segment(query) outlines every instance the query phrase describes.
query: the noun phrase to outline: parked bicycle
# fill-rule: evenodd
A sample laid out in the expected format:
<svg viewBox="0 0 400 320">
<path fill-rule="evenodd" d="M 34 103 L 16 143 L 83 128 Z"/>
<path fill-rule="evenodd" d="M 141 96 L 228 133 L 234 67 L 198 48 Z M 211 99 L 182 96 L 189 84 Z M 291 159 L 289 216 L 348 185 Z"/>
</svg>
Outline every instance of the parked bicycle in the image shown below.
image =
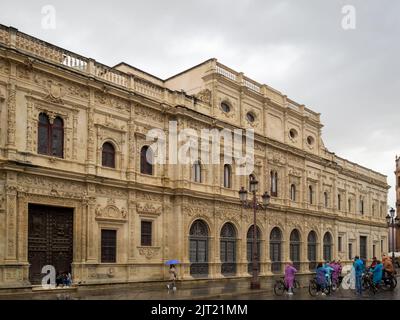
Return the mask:
<svg viewBox="0 0 400 320">
<path fill-rule="evenodd" d="M 282 279 L 276 280 L 276 281 L 274 285 L 274 291 L 275 295 L 280 296 L 281 296 L 286 292 L 284 291 L 289 292 L 289 288 L 287 287 L 283 277 L 280 278 Z M 298 281 L 294 279 L 294 283 L 293 292 L 294 294 L 299 288 L 300 290 L 300 285 Z"/>
<path fill-rule="evenodd" d="M 322 288 L 322 286 L 318 284 L 317 280 L 318 279 L 314 278 L 310 280 L 309 285 L 309 294 L 314 297 L 315 296 L 319 293 L 318 292 L 324 293 L 326 295 L 330 295 L 331 293 L 332 285 L 327 284 L 326 286 Z"/>
<path fill-rule="evenodd" d="M 367 272 L 362 275 L 362 286 L 363 290 L 372 292 L 374 294 L 382 290 L 382 291 L 386 291 L 393 290 L 396 288 L 397 284 L 397 280 L 395 276 L 393 275 L 389 275 L 384 278 L 382 278 L 381 282 L 376 284 L 373 280 L 373 273 L 371 272 Z"/>
</svg>

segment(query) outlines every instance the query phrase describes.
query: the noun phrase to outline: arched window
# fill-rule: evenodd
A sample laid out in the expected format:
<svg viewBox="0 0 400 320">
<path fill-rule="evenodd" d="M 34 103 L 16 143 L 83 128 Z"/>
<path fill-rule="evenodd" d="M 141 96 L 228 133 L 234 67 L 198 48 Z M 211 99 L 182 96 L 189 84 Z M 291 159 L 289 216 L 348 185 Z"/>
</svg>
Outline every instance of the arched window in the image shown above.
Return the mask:
<svg viewBox="0 0 400 320">
<path fill-rule="evenodd" d="M 39 117 L 38 128 L 38 153 L 42 154 L 62 158 L 63 158 L 64 136 L 64 124 L 62 118 L 57 116 L 51 124 L 48 116 L 44 113 L 40 113 Z"/>
<path fill-rule="evenodd" d="M 222 264 L 221 267 L 221 273 L 224 275 L 234 275 L 236 272 L 236 231 L 234 226 L 230 223 L 226 223 L 221 230 L 220 239 L 220 256 Z"/>
<path fill-rule="evenodd" d="M 296 201 L 296 186 L 293 184 L 291 184 L 290 189 L 290 198 L 292 201 Z"/>
<path fill-rule="evenodd" d="M 332 259 L 332 237 L 330 233 L 328 232 L 324 235 L 323 242 L 323 257 L 324 261 L 331 261 Z"/>
<path fill-rule="evenodd" d="M 254 233 L 254 225 L 252 225 L 249 229 L 247 235 L 247 253 L 248 267 L 248 271 L 251 275 L 252 274 L 253 266 L 253 253 Z M 260 270 L 260 261 L 261 253 L 260 249 L 261 239 L 261 232 L 258 226 L 257 225 L 256 242 L 256 256 L 257 270 Z"/>
<path fill-rule="evenodd" d="M 270 238 L 270 253 L 271 267 L 271 271 L 274 273 L 280 273 L 282 270 L 282 257 L 281 253 L 282 237 L 282 233 L 280 229 L 276 227 L 271 231 Z"/>
<path fill-rule="evenodd" d="M 301 260 L 300 254 L 301 250 L 300 235 L 299 231 L 296 229 L 294 229 L 291 234 L 290 237 L 290 259 L 293 263 L 293 265 L 299 272 L 300 270 L 300 258 Z"/>
<path fill-rule="evenodd" d="M 194 162 L 192 168 L 192 178 L 194 182 L 201 183 L 202 181 L 202 171 L 201 164 L 200 160 L 198 160 Z"/>
<path fill-rule="evenodd" d="M 328 193 L 326 192 L 324 192 L 324 207 L 327 208 L 328 208 L 329 202 Z"/>
<path fill-rule="evenodd" d="M 277 197 L 278 195 L 278 175 L 277 171 L 272 171 L 270 172 L 271 186 L 271 196 Z"/>
<path fill-rule="evenodd" d="M 195 277 L 203 277 L 208 275 L 208 226 L 204 221 L 200 220 L 196 220 L 192 225 L 190 230 L 189 237 L 189 246 L 190 274 Z"/>
<path fill-rule="evenodd" d="M 140 170 L 141 174 L 152 175 L 153 175 L 153 153 L 152 149 L 148 146 L 143 146 L 141 150 L 140 159 Z"/>
<path fill-rule="evenodd" d="M 314 272 L 316 268 L 317 264 L 317 236 L 315 232 L 313 231 L 311 231 L 308 236 L 307 243 L 308 252 L 307 252 L 309 263 L 309 267 L 310 271 Z"/>
<path fill-rule="evenodd" d="M 313 188 L 310 184 L 309 189 L 309 204 L 313 204 Z"/>
<path fill-rule="evenodd" d="M 111 143 L 107 142 L 105 142 L 102 147 L 102 166 L 111 168 L 115 168 L 115 151 L 114 147 Z"/>
<path fill-rule="evenodd" d="M 229 164 L 225 164 L 224 167 L 224 187 L 227 188 L 231 188 L 232 186 L 231 177 L 232 179 L 231 172 L 231 166 Z"/>
<path fill-rule="evenodd" d="M 341 208 L 341 196 L 342 195 L 338 194 L 338 209 L 340 212 Z"/>
</svg>

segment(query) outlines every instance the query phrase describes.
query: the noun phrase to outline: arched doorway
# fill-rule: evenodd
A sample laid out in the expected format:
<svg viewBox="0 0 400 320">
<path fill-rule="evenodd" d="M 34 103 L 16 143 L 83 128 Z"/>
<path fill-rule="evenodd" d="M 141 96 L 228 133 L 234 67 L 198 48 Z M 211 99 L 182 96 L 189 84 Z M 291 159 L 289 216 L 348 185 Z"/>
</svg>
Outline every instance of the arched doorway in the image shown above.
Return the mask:
<svg viewBox="0 0 400 320">
<path fill-rule="evenodd" d="M 270 253 L 271 267 L 271 271 L 274 273 L 280 273 L 282 270 L 282 255 L 281 251 L 282 243 L 282 234 L 281 230 L 277 227 L 276 227 L 271 231 L 270 238 Z"/>
<path fill-rule="evenodd" d="M 252 274 L 253 268 L 253 245 L 254 237 L 253 239 L 254 231 L 254 225 L 252 225 L 249 229 L 247 235 L 247 253 L 248 267 L 248 271 L 251 275 Z M 260 267 L 261 253 L 260 248 L 261 250 L 261 232 L 258 226 L 257 227 L 257 231 L 256 236 L 257 242 L 257 259 L 256 257 L 257 263 L 257 267 L 258 271 L 260 271 Z"/>
<path fill-rule="evenodd" d="M 299 230 L 295 229 L 291 232 L 290 239 L 290 259 L 293 263 L 293 265 L 299 272 L 300 270 L 300 261 L 301 259 L 300 254 L 301 250 L 300 235 Z"/>
<path fill-rule="evenodd" d="M 330 233 L 328 232 L 324 235 L 323 242 L 323 257 L 324 261 L 331 261 L 332 259 L 332 237 Z"/>
<path fill-rule="evenodd" d="M 236 231 L 234 226 L 230 223 L 226 223 L 221 230 L 220 237 L 220 256 L 222 264 L 221 267 L 221 273 L 226 276 L 233 275 L 236 273 Z"/>
<path fill-rule="evenodd" d="M 317 236 L 315 232 L 313 231 L 311 231 L 308 235 L 307 243 L 308 249 L 308 254 L 307 252 L 309 263 L 309 270 L 313 272 L 315 271 L 317 264 Z"/>
<path fill-rule="evenodd" d="M 208 226 L 204 221 L 200 220 L 196 220 L 191 226 L 189 239 L 190 245 L 189 260 L 190 258 L 190 274 L 195 277 L 208 277 Z"/>
</svg>

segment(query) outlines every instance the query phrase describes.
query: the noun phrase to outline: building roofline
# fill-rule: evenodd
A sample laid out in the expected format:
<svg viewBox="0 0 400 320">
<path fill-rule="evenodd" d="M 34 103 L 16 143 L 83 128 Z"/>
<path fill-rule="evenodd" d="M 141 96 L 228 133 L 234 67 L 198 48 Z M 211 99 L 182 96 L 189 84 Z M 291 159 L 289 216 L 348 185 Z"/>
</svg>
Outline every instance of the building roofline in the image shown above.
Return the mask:
<svg viewBox="0 0 400 320">
<path fill-rule="evenodd" d="M 164 80 L 166 82 L 170 80 L 183 74 L 188 72 L 205 64 L 211 61 L 216 60 L 218 59 L 214 58 L 211 58 L 209 59 L 204 61 L 194 66 L 187 69 L 172 76 Z"/>
<path fill-rule="evenodd" d="M 147 75 L 160 81 L 164 82 L 166 81 L 148 72 L 142 70 L 127 63 L 122 61 L 111 68 L 113 69 L 117 68 L 119 66 L 124 65 L 128 67 L 143 73 Z M 126 73 L 128 72 L 123 72 Z"/>
</svg>

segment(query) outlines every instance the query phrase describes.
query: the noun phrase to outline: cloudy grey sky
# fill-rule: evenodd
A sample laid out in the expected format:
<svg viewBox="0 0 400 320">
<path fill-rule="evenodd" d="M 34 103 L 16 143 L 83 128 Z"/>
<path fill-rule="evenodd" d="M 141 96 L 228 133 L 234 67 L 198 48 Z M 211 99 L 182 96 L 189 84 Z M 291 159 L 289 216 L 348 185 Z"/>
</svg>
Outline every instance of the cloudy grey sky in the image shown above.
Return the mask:
<svg viewBox="0 0 400 320">
<path fill-rule="evenodd" d="M 291 98 L 322 114 L 324 142 L 329 149 L 338 155 L 387 175 L 389 184 L 393 186 L 389 194 L 389 205 L 394 206 L 395 202 L 394 160 L 396 153 L 400 155 L 400 111 L 397 96 L 400 90 L 400 2 L 396 0 L 333 0 L 251 1 L 193 0 L 100 1 L 15 0 L 1 2 L 0 23 L 13 26 L 24 32 L 109 65 L 124 61 L 163 79 L 212 57 L 258 81 L 269 85 L 285 93 Z M 41 10 L 44 5 L 53 5 L 56 10 L 56 29 L 43 29 L 41 22 L 43 17 Z M 353 5 L 356 10 L 356 29 L 344 30 L 341 23 L 344 16 L 341 9 L 345 5 Z"/>
</svg>

